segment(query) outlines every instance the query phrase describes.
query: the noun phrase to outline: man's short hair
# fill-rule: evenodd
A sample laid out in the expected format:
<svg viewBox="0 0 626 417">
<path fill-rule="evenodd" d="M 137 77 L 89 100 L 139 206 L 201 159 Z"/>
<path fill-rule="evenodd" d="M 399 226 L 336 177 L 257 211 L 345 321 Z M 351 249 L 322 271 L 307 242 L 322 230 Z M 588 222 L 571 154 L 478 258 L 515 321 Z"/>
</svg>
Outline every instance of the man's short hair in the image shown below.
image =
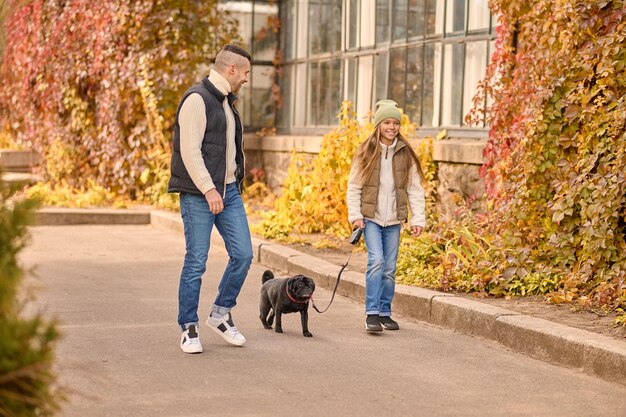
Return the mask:
<svg viewBox="0 0 626 417">
<path fill-rule="evenodd" d="M 250 62 L 251 62 L 251 55 L 246 50 L 239 46 L 235 44 L 228 44 L 223 47 L 222 51 L 226 51 L 231 52 L 244 57 Z"/>
</svg>

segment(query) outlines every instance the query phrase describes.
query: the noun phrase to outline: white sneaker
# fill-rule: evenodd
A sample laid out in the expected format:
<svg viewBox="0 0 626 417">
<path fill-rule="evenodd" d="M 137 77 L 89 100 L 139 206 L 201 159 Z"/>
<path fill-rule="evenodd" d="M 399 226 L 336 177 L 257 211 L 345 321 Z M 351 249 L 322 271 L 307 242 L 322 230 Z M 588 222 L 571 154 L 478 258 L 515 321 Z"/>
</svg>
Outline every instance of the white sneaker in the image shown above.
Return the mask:
<svg viewBox="0 0 626 417">
<path fill-rule="evenodd" d="M 231 317 L 230 313 L 228 313 L 221 318 L 217 318 L 209 316 L 206 322 L 206 325 L 220 335 L 223 339 L 232 344 L 238 346 L 244 345 L 246 341 L 245 337 L 241 334 L 234 324 Z"/>
<path fill-rule="evenodd" d="M 181 334 L 181 338 L 180 347 L 183 352 L 188 353 L 199 353 L 204 352 L 199 338 L 199 334 L 196 325 L 189 325 L 187 329 Z"/>
</svg>

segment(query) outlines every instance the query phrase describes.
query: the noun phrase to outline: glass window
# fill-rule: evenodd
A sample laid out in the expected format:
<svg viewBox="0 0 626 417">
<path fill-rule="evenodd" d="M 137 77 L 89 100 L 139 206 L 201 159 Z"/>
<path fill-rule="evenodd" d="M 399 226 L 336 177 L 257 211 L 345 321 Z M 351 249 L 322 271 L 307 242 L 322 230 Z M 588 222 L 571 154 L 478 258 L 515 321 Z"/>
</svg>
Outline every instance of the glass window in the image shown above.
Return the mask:
<svg viewBox="0 0 626 417">
<path fill-rule="evenodd" d="M 307 97 L 308 99 L 307 92 L 307 63 L 297 64 L 295 77 L 293 94 L 294 110 L 293 116 L 294 120 L 294 126 L 304 126 L 306 123 L 306 118 L 308 106 L 307 105 Z"/>
<path fill-rule="evenodd" d="M 273 125 L 274 121 L 275 103 L 271 95 L 274 82 L 275 68 L 271 65 L 261 66 L 263 65 L 253 65 L 251 72 L 251 101 L 250 112 L 248 120 L 248 125 L 259 127 L 268 127 Z"/>
<path fill-rule="evenodd" d="M 426 4 L 425 27 L 427 36 L 437 35 L 441 35 L 443 32 L 443 24 L 444 0 L 425 0 Z"/>
<path fill-rule="evenodd" d="M 441 83 L 441 44 L 437 43 L 435 44 L 426 44 L 424 47 L 424 65 L 422 111 L 422 126 L 439 126 L 439 102 L 440 104 L 439 94 Z"/>
<path fill-rule="evenodd" d="M 330 46 L 330 51 L 333 52 L 342 50 L 342 28 L 343 24 L 342 13 L 342 0 L 330 0 L 327 9 L 327 32 L 330 37 L 328 42 Z"/>
<path fill-rule="evenodd" d="M 391 22 L 390 21 L 390 0 L 376 0 L 376 43 L 379 44 L 389 42 Z"/>
<path fill-rule="evenodd" d="M 282 74 L 280 78 L 280 87 L 281 101 L 277 111 L 277 125 L 280 127 L 288 127 L 291 125 L 292 93 L 294 91 L 292 83 L 292 76 L 294 65 L 284 65 L 282 68 Z"/>
<path fill-rule="evenodd" d="M 319 98 L 319 93 L 320 77 L 318 69 L 318 62 L 309 62 L 308 75 L 309 79 L 308 88 L 308 101 L 307 124 L 316 125 L 318 120 Z"/>
<path fill-rule="evenodd" d="M 442 117 L 441 124 L 445 126 L 459 126 L 461 122 L 462 79 L 463 75 L 464 57 L 464 44 L 460 43 L 448 44 L 444 46 L 444 63 L 442 93 Z"/>
<path fill-rule="evenodd" d="M 319 100 L 317 101 L 318 111 L 317 119 L 315 124 L 322 125 L 328 125 L 330 118 L 330 95 L 329 95 L 331 84 L 330 64 L 327 60 L 319 64 Z"/>
<path fill-rule="evenodd" d="M 334 125 L 338 123 L 337 115 L 340 109 L 342 98 L 342 88 L 341 83 L 342 61 L 339 59 L 334 59 L 329 64 L 329 78 L 330 82 L 328 84 L 330 90 L 328 94 L 327 93 L 329 107 L 328 118 L 325 122 L 326 125 Z"/>
<path fill-rule="evenodd" d="M 341 50 L 342 18 L 341 0 L 309 0 L 309 22 L 314 23 L 309 25 L 309 53 L 313 55 L 321 53 L 332 52 Z"/>
<path fill-rule="evenodd" d="M 358 30 L 359 26 L 359 8 L 360 0 L 350 0 L 349 3 L 348 33 L 348 49 L 352 49 L 358 46 L 358 40 L 359 34 Z"/>
<path fill-rule="evenodd" d="M 397 48 L 390 51 L 389 77 L 389 98 L 397 102 L 400 108 L 404 108 L 405 84 L 406 62 L 406 48 Z"/>
<path fill-rule="evenodd" d="M 285 59 L 293 59 L 295 56 L 295 36 L 296 18 L 295 9 L 296 5 L 295 0 L 285 0 L 281 5 L 281 47 L 285 55 Z"/>
<path fill-rule="evenodd" d="M 407 0 L 393 0 L 393 41 L 405 41 L 407 36 Z"/>
<path fill-rule="evenodd" d="M 375 103 L 380 100 L 387 98 L 387 89 L 388 73 L 388 60 L 389 56 L 387 52 L 375 56 L 375 79 L 373 100 L 372 104 L 372 108 L 375 109 Z"/>
<path fill-rule="evenodd" d="M 353 106 L 355 106 L 357 102 L 357 96 L 358 74 L 358 66 L 357 58 L 350 58 L 346 60 L 346 75 L 345 79 L 346 89 L 345 95 L 346 99 L 352 102 Z"/>
<path fill-rule="evenodd" d="M 447 0 L 446 19 L 446 34 L 455 34 L 460 35 L 464 34 L 465 26 L 466 0 Z"/>
<path fill-rule="evenodd" d="M 425 5 L 424 0 L 409 0 L 408 7 L 408 19 L 407 28 L 408 36 L 409 40 L 423 37 L 424 33 L 424 23 Z"/>
<path fill-rule="evenodd" d="M 260 0 L 225 3 L 246 3 L 255 13 L 252 30 L 247 29 L 257 61 L 274 48 L 265 47 L 263 42 L 269 42 L 262 32 L 261 22 L 266 22 L 271 5 L 280 4 L 281 31 L 280 47 L 285 60 L 280 84 L 283 104 L 291 109 L 274 109 L 277 125 L 288 127 L 332 126 L 337 124 L 336 116 L 343 99 L 352 101 L 360 118 L 373 109 L 378 100 L 389 98 L 397 101 L 412 121 L 423 127 L 447 127 L 466 126 L 463 118 L 472 107 L 478 84 L 484 76 L 488 60 L 487 54 L 492 50 L 494 18 L 490 14 L 487 0 L 282 0 Z M 257 90 L 265 86 L 264 76 L 254 70 L 249 85 L 248 101 L 242 104 L 247 119 L 255 123 L 265 123 L 272 105 L 270 96 Z M 266 65 L 274 58 L 268 55 Z"/>
<path fill-rule="evenodd" d="M 374 79 L 375 79 L 374 72 L 374 55 L 365 55 L 358 58 L 358 78 L 357 82 L 358 89 L 356 109 L 359 115 L 364 116 L 370 112 L 372 108 Z"/>
<path fill-rule="evenodd" d="M 319 0 L 309 0 L 309 23 L 318 22 L 318 24 L 309 24 L 309 54 L 317 54 L 321 52 L 323 39 L 322 38 L 324 30 L 324 25 L 322 22 L 322 9 Z"/>
<path fill-rule="evenodd" d="M 296 44 L 296 58 L 306 58 L 309 54 L 311 39 L 308 35 L 309 30 L 312 25 L 309 25 L 309 14 L 310 10 L 298 0 L 295 0 L 295 10 L 297 22 L 294 33 Z"/>
<path fill-rule="evenodd" d="M 404 107 L 405 112 L 409 117 L 411 121 L 416 123 L 421 124 L 422 85 L 423 61 L 423 45 L 409 48 L 407 52 L 406 95 Z"/>
<path fill-rule="evenodd" d="M 254 19 L 254 33 L 252 55 L 256 61 L 271 61 L 274 57 L 276 49 L 278 45 L 278 33 L 274 30 L 275 20 L 279 8 L 275 5 L 271 5 L 266 1 L 262 1 L 256 0 L 253 7 Z"/>
<path fill-rule="evenodd" d="M 496 30 L 496 28 L 498 25 L 498 19 L 496 15 L 491 15 L 490 21 L 491 23 L 490 33 L 491 33 L 495 34 Z"/>
<path fill-rule="evenodd" d="M 468 32 L 477 31 L 485 31 L 489 30 L 490 22 L 490 13 L 488 4 L 488 0 L 469 0 L 468 15 Z"/>
<path fill-rule="evenodd" d="M 463 86 L 463 120 L 473 107 L 473 99 L 477 91 L 478 84 L 484 77 L 486 69 L 487 59 L 487 41 L 481 41 L 479 42 L 470 42 L 466 44 L 465 59 L 464 81 Z M 462 124 L 465 124 L 464 119 Z"/>
<path fill-rule="evenodd" d="M 488 61 L 488 65 L 491 64 L 492 56 L 495 50 L 495 41 L 490 41 L 489 44 Z M 486 106 L 488 110 L 494 103 L 494 100 L 492 95 L 487 95 L 486 100 Z"/>
<path fill-rule="evenodd" d="M 368 48 L 374 46 L 376 42 L 377 29 L 375 31 L 377 18 L 376 15 L 376 3 L 370 0 L 371 1 L 361 2 L 359 3 L 360 13 L 360 26 L 361 28 L 359 36 L 359 46 L 362 48 Z"/>
</svg>

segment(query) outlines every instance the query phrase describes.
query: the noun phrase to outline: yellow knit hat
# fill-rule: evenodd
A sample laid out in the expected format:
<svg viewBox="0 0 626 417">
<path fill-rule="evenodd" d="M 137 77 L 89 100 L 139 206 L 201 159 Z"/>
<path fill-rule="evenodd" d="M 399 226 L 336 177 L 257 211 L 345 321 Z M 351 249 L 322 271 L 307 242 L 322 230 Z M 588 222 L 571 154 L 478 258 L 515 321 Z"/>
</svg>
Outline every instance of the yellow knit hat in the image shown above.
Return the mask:
<svg viewBox="0 0 626 417">
<path fill-rule="evenodd" d="M 374 126 L 376 126 L 385 119 L 389 118 L 393 118 L 401 122 L 401 114 L 398 105 L 395 101 L 391 100 L 381 100 L 376 103 L 377 109 L 375 113 L 374 120 Z"/>
</svg>

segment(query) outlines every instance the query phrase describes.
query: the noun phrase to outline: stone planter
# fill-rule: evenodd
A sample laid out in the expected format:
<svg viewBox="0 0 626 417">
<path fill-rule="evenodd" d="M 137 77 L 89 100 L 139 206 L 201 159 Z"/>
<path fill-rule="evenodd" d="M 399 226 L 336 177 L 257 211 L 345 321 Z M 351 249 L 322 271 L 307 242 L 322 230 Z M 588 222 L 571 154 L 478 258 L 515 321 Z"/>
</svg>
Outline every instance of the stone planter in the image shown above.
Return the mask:
<svg viewBox="0 0 626 417">
<path fill-rule="evenodd" d="M 29 150 L 20 150 L 0 149 L 0 169 L 5 172 L 18 173 L 30 173 L 34 167 L 38 165 L 41 160 L 40 156 L 36 152 Z"/>
</svg>

